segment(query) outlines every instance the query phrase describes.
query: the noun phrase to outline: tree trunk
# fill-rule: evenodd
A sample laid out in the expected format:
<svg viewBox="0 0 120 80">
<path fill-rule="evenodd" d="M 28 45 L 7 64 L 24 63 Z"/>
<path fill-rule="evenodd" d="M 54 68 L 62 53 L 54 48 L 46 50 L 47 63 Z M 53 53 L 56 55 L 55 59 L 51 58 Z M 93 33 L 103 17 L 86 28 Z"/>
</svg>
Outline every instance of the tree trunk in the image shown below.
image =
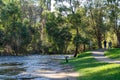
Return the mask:
<svg viewBox="0 0 120 80">
<path fill-rule="evenodd" d="M 96 33 L 97 33 L 96 37 L 97 35 L 98 47 L 100 50 L 102 47 L 102 35 L 100 31 L 99 32 L 99 28 Z"/>
<path fill-rule="evenodd" d="M 120 49 L 120 33 L 117 33 L 117 39 L 118 43 L 117 45 Z"/>
<path fill-rule="evenodd" d="M 76 46 L 74 57 L 76 57 L 78 52 L 78 47 L 79 47 L 77 43 Z M 76 34 L 78 35 L 79 34 L 78 27 L 76 29 Z"/>
<path fill-rule="evenodd" d="M 78 47 L 76 45 L 75 54 L 74 52 L 74 57 L 76 57 L 78 52 Z"/>
<path fill-rule="evenodd" d="M 83 44 L 84 48 L 83 51 L 87 50 L 86 49 L 86 46 L 87 45 Z"/>
<path fill-rule="evenodd" d="M 101 41 L 102 41 L 101 38 L 98 38 L 98 46 L 101 50 L 102 46 Z"/>
</svg>

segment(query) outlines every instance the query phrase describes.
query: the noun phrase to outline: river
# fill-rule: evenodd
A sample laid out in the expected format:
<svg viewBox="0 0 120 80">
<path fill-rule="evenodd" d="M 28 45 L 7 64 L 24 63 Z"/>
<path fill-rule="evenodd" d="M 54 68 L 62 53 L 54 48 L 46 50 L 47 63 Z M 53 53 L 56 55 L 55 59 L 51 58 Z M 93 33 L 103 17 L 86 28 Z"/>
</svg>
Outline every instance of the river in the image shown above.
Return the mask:
<svg viewBox="0 0 120 80">
<path fill-rule="evenodd" d="M 64 58 L 66 55 L 31 55 L 29 56 L 1 56 L 0 59 L 0 80 L 76 80 L 76 78 L 78 75 L 78 73 L 74 72 L 71 66 L 67 65 L 63 65 L 60 63 L 60 59 L 64 59 Z M 71 57 L 71 55 L 67 55 L 67 56 Z"/>
</svg>

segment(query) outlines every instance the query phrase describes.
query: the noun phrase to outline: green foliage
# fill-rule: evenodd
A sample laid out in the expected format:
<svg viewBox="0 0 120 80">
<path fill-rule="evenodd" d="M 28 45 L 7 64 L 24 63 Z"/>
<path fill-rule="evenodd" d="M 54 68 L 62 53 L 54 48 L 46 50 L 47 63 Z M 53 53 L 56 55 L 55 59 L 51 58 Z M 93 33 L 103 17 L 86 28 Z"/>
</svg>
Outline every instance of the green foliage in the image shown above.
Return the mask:
<svg viewBox="0 0 120 80">
<path fill-rule="evenodd" d="M 83 36 L 82 38 L 80 34 L 77 34 L 74 38 L 73 43 L 75 44 L 73 45 L 81 46 L 79 45 L 83 43 Z"/>
<path fill-rule="evenodd" d="M 107 0 L 107 2 L 97 0 L 93 2 L 92 1 L 84 2 L 81 4 L 80 0 L 55 0 L 56 2 L 53 6 L 55 7 L 56 11 L 52 12 L 50 10 L 52 3 L 51 5 L 51 0 L 0 0 L 0 48 L 5 50 L 6 46 L 9 46 L 11 50 L 12 51 L 16 53 L 24 53 L 28 51 L 36 53 L 47 53 L 51 52 L 56 53 L 67 53 L 68 51 L 72 53 L 69 48 L 75 49 L 77 54 L 79 50 L 80 49 L 87 47 L 89 41 L 90 39 L 95 46 L 99 46 L 99 48 L 102 48 L 102 42 L 105 38 L 107 41 L 110 36 L 106 33 L 115 34 L 117 35 L 112 37 L 111 39 L 115 39 L 111 42 L 115 41 L 116 44 L 117 42 L 119 47 L 120 43 L 120 29 L 119 25 L 120 13 L 119 5 L 120 1 L 118 0 Z M 67 3 L 67 5 L 65 4 L 63 3 Z"/>
<path fill-rule="evenodd" d="M 81 22 L 81 18 L 80 14 L 76 13 L 77 14 L 72 14 L 68 15 L 68 19 L 69 21 L 73 26 L 75 28 L 79 26 Z"/>
<path fill-rule="evenodd" d="M 59 37 L 58 35 L 56 36 L 57 44 L 59 47 L 59 51 L 62 51 L 60 52 L 65 53 L 66 50 L 64 49 L 66 49 L 68 45 L 71 40 L 72 37 L 70 32 L 69 32 L 67 28 L 63 28 L 59 33 Z M 57 36 L 58 36 L 58 37 L 57 38 Z"/>
<path fill-rule="evenodd" d="M 20 9 L 18 8 L 19 7 L 14 4 L 14 3 L 10 3 L 6 5 L 2 8 L 1 13 L 1 19 L 6 20 L 6 21 L 11 18 L 14 19 L 11 17 L 15 17 L 13 18 L 18 17 L 20 16 L 19 12 L 20 14 Z"/>
<path fill-rule="evenodd" d="M 29 28 L 28 30 L 27 28 L 24 24 L 21 28 L 20 34 L 21 38 L 21 46 L 27 46 L 29 43 L 30 45 L 30 43 L 32 39 L 30 38 L 32 38 L 29 31 L 28 32 Z"/>
<path fill-rule="evenodd" d="M 68 45 L 71 39 L 72 38 L 71 33 L 70 33 L 68 28 L 64 28 L 62 24 L 64 24 L 64 20 L 63 19 L 61 15 L 61 17 L 59 16 L 57 17 L 53 16 L 53 13 L 50 18 L 50 16 L 48 16 L 49 21 L 48 19 L 48 22 L 46 24 L 46 32 L 47 32 L 49 37 L 51 38 L 49 38 L 53 43 L 51 44 L 55 44 L 56 48 L 56 51 L 57 49 L 59 53 L 65 53 Z M 51 20 L 52 18 L 52 22 Z"/>
<path fill-rule="evenodd" d="M 0 30 L 0 46 L 2 46 L 4 42 L 4 32 L 1 28 Z"/>
<path fill-rule="evenodd" d="M 28 45 L 31 41 L 31 37 L 28 28 L 27 30 L 27 25 L 25 25 L 21 22 L 20 21 L 21 17 L 20 10 L 16 4 L 12 3 L 7 3 L 9 4 L 4 5 L 4 7 L 2 7 L 1 14 L 2 25 L 3 25 L 5 31 L 3 39 L 4 39 L 4 48 L 7 44 L 8 45 L 11 47 L 12 51 L 14 51 L 16 54 L 20 52 L 24 51 L 24 47 Z M 19 52 L 18 50 L 19 48 Z M 9 43 L 10 42 L 12 43 Z"/>
</svg>

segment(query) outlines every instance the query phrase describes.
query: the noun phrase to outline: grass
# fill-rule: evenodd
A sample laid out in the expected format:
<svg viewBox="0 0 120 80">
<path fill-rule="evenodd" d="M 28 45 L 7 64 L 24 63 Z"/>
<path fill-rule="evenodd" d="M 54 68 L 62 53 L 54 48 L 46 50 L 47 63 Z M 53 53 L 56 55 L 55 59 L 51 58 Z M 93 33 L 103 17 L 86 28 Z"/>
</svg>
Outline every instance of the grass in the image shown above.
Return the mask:
<svg viewBox="0 0 120 80">
<path fill-rule="evenodd" d="M 120 80 L 120 65 L 118 64 L 113 64 L 100 62 L 96 60 L 92 57 L 90 52 L 84 52 L 86 53 L 78 54 L 80 55 L 76 58 L 70 60 L 69 63 L 64 63 L 67 64 L 72 65 L 75 70 L 76 71 L 80 73 L 80 77 L 79 75 L 78 80 Z"/>
<path fill-rule="evenodd" d="M 107 50 L 105 53 L 106 56 L 112 59 L 120 60 L 120 48 L 112 48 L 114 49 Z"/>
</svg>

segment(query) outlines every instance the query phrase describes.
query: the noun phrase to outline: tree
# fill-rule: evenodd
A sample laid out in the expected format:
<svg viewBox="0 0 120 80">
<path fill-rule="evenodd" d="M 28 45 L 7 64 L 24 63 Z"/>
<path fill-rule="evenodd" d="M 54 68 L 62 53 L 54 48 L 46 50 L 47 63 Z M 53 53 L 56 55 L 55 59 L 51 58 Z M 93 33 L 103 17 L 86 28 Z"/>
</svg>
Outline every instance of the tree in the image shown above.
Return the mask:
<svg viewBox="0 0 120 80">
<path fill-rule="evenodd" d="M 74 58 L 75 57 L 77 56 L 79 44 L 76 44 L 80 41 L 78 40 L 82 38 L 78 38 L 80 37 L 79 34 L 80 36 L 79 31 L 79 26 L 81 23 L 81 16 L 77 13 L 75 14 L 71 14 L 68 16 L 69 20 L 73 27 L 76 31 L 76 36 L 74 41 L 77 41 L 75 45 L 76 49 L 75 50 Z"/>
<path fill-rule="evenodd" d="M 92 1 L 88 2 L 90 4 L 87 5 L 88 9 L 87 7 L 88 11 L 87 11 L 89 18 L 89 28 L 90 26 L 88 33 L 92 34 L 93 38 L 95 37 L 96 40 L 99 48 L 102 48 L 102 40 L 105 39 L 104 36 L 106 32 L 106 28 L 103 18 L 104 20 L 104 15 L 105 11 L 104 8 L 105 10 L 104 6 L 104 2 L 100 1 L 95 1 L 93 2 Z"/>
<path fill-rule="evenodd" d="M 109 25 L 115 34 L 116 34 L 118 43 L 119 44 L 117 44 L 119 48 L 120 46 L 120 21 L 119 23 L 120 17 L 120 7 L 119 9 L 120 5 L 120 3 L 119 5 L 120 1 L 118 0 L 107 0 L 107 4 L 106 7 L 107 5 L 107 10 L 106 10 L 108 14 L 107 20 L 109 21 Z"/>
<path fill-rule="evenodd" d="M 79 26 L 81 22 L 81 16 L 77 13 L 76 12 L 80 5 L 80 1 L 78 0 L 56 0 L 58 7 L 57 8 L 61 13 L 63 15 L 67 15 L 68 19 L 68 20 L 72 26 L 76 31 L 76 34 L 78 37 L 79 33 Z M 79 45 L 75 44 L 75 50 L 74 57 L 76 57 L 78 52 L 78 46 Z M 68 3 L 68 5 L 66 5 L 63 3 Z M 79 39 L 81 38 L 76 38 Z M 78 39 L 77 41 L 79 41 Z M 60 5 L 60 3 L 61 3 L 61 4 Z M 69 27 L 70 27 L 70 26 L 69 25 Z M 76 41 L 76 40 L 75 39 L 75 41 Z"/>
<path fill-rule="evenodd" d="M 53 43 L 54 47 L 55 46 L 58 53 L 66 53 L 68 45 L 70 41 L 72 36 L 71 37 L 71 33 L 70 33 L 68 28 L 65 26 L 64 25 L 65 23 L 63 18 L 61 17 L 63 16 L 59 16 L 57 17 L 53 14 L 49 14 L 48 19 L 49 19 L 46 24 L 46 30 L 48 34 L 48 35 Z M 62 22 L 62 26 L 61 24 Z"/>
<path fill-rule="evenodd" d="M 24 25 L 21 21 L 21 11 L 18 6 L 19 5 L 14 4 L 16 3 L 14 2 L 11 3 L 11 2 L 7 4 L 2 7 L 1 14 L 1 19 L 3 27 L 4 27 L 5 32 L 4 36 L 5 34 L 4 41 L 4 47 L 9 46 L 11 50 L 10 52 L 7 52 L 14 55 L 19 55 L 17 54 L 23 51 L 25 51 L 23 47 L 29 44 L 31 40 L 29 39 L 30 37 L 28 30 L 27 28 L 26 30 L 26 25 Z M 16 54 L 13 54 L 14 53 Z"/>
</svg>

